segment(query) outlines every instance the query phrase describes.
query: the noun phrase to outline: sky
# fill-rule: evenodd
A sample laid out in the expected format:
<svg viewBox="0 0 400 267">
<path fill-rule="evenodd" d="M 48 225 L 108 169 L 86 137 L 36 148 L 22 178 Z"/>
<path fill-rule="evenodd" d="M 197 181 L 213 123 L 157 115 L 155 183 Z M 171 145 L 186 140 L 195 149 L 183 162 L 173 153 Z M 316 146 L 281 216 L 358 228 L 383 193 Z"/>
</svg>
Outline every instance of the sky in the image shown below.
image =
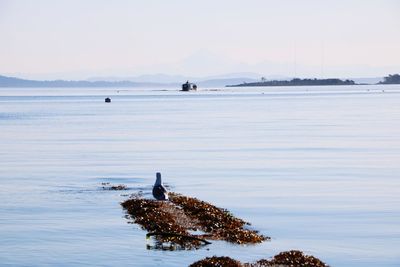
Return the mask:
<svg viewBox="0 0 400 267">
<path fill-rule="evenodd" d="M 28 78 L 55 79 L 80 79 L 103 76 L 132 76 L 157 73 L 203 76 L 237 72 L 254 72 L 265 76 L 278 75 L 294 77 L 375 77 L 400 72 L 400 0 L 241 0 L 167 0 L 117 0 L 113 1 L 99 0 L 0 0 L 0 75 L 10 75 Z"/>
</svg>

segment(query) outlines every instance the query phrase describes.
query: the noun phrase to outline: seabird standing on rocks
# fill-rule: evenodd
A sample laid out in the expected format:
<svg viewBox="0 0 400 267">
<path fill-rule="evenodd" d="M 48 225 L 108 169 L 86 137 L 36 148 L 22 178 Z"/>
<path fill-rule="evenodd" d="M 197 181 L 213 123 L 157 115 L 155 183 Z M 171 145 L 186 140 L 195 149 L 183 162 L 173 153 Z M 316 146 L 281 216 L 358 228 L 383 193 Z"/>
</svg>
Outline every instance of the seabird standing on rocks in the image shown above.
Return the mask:
<svg viewBox="0 0 400 267">
<path fill-rule="evenodd" d="M 168 200 L 168 193 L 166 189 L 162 184 L 161 177 L 161 173 L 158 173 L 157 171 L 156 177 L 156 181 L 153 187 L 152 193 L 155 199 L 160 200 Z"/>
</svg>

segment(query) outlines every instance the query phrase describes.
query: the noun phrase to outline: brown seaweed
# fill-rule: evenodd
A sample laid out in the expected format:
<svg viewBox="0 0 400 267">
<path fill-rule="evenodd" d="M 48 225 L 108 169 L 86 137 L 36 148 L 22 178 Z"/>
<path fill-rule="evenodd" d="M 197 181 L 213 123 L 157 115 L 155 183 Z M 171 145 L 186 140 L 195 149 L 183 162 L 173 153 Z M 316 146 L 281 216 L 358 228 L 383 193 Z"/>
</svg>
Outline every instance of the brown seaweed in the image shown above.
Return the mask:
<svg viewBox="0 0 400 267">
<path fill-rule="evenodd" d="M 302 266 L 307 267 L 324 267 L 329 266 L 317 258 L 313 256 L 306 255 L 302 252 L 297 250 L 288 251 L 282 252 L 276 255 L 271 259 L 264 259 L 260 260 L 253 264 L 247 266 L 253 267 L 276 266 L 293 266 L 298 267 Z"/>
<path fill-rule="evenodd" d="M 254 230 L 245 229 L 246 222 L 233 216 L 229 211 L 216 207 L 209 203 L 193 198 L 170 192 L 169 195 L 171 201 L 160 201 L 145 199 L 138 197 L 129 199 L 121 204 L 133 218 L 135 223 L 139 224 L 152 235 L 154 235 L 158 244 L 154 247 L 165 249 L 162 244 L 168 243 L 175 249 L 190 249 L 197 248 L 210 243 L 205 239 L 218 240 L 223 240 L 234 243 L 241 244 L 252 244 L 259 243 L 270 238 L 259 234 Z M 204 233 L 196 235 L 189 231 L 202 230 Z"/>
<path fill-rule="evenodd" d="M 233 259 L 229 257 L 218 257 L 214 256 L 212 257 L 208 257 L 206 258 L 189 265 L 189 267 L 243 267 L 243 266 L 240 262 Z"/>
<path fill-rule="evenodd" d="M 181 207 L 188 216 L 199 221 L 199 227 L 205 232 L 209 233 L 213 239 L 217 239 L 239 244 L 258 243 L 270 239 L 262 235 L 259 235 L 257 231 L 242 228 L 246 225 L 250 224 L 241 219 L 234 217 L 228 210 L 217 207 L 209 203 L 193 198 L 174 193 L 169 193 L 170 201 Z"/>
<path fill-rule="evenodd" d="M 262 259 L 254 263 L 242 263 L 238 261 L 228 257 L 208 257 L 204 259 L 198 261 L 190 265 L 189 267 L 220 267 L 224 266 L 229 267 L 270 267 L 274 266 L 287 267 L 327 267 L 328 265 L 317 258 L 312 256 L 306 255 L 302 252 L 297 250 L 288 251 L 282 252 L 276 255 L 271 259 Z"/>
</svg>

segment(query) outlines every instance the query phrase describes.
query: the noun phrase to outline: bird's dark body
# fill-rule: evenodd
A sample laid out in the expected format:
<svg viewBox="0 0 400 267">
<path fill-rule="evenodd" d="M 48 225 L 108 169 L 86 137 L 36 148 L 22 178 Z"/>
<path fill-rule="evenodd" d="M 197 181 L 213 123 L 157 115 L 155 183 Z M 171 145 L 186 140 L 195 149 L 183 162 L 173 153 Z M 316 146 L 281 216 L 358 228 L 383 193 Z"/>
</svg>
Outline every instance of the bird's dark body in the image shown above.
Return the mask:
<svg viewBox="0 0 400 267">
<path fill-rule="evenodd" d="M 167 199 L 166 195 L 167 191 L 162 185 L 158 185 L 153 187 L 152 193 L 155 199 L 160 200 L 165 200 Z"/>
<path fill-rule="evenodd" d="M 158 200 L 168 200 L 168 193 L 166 189 L 162 184 L 161 175 L 161 173 L 157 173 L 156 176 L 156 181 L 153 187 L 152 193 L 154 198 Z"/>
</svg>

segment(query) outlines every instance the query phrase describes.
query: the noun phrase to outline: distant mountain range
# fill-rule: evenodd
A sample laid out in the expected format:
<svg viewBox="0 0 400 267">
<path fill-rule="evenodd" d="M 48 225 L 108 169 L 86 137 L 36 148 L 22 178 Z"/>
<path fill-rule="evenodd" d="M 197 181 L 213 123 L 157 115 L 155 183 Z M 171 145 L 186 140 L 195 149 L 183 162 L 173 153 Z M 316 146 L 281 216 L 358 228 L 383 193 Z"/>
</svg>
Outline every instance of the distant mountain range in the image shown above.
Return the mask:
<svg viewBox="0 0 400 267">
<path fill-rule="evenodd" d="M 162 86 L 158 83 L 142 83 L 127 81 L 78 81 L 56 80 L 46 81 L 30 80 L 4 76 L 0 76 L 0 87 L 135 87 L 150 86 L 148 87 Z"/>
<path fill-rule="evenodd" d="M 25 88 L 44 87 L 114 87 L 127 87 L 158 88 L 162 87 L 175 88 L 180 88 L 181 84 L 187 81 L 196 83 L 200 88 L 221 87 L 228 85 L 259 82 L 262 75 L 255 73 L 246 72 L 242 73 L 232 73 L 223 75 L 202 77 L 191 77 L 180 75 L 173 75 L 161 74 L 145 75 L 129 77 L 93 77 L 86 80 L 80 80 L 76 81 L 70 80 L 36 80 L 16 78 L 17 77 L 0 76 L 0 87 L 21 87 Z M 352 78 L 356 83 L 367 84 L 375 84 L 383 80 L 383 78 Z M 268 81 L 275 80 L 288 80 L 293 78 L 277 75 L 273 75 L 269 76 L 264 76 L 264 79 Z"/>
<path fill-rule="evenodd" d="M 217 75 L 201 77 L 190 76 L 180 75 L 171 75 L 159 73 L 157 74 L 151 74 L 136 76 L 107 76 L 93 77 L 86 79 L 89 81 L 117 81 L 126 80 L 136 82 L 150 82 L 148 81 L 159 83 L 181 83 L 184 81 L 189 80 L 198 83 L 210 80 L 243 79 L 258 80 L 262 75 L 257 73 L 247 72 L 242 72 L 238 73 L 230 73 L 221 75 Z M 268 76 L 269 79 L 285 79 L 288 77 L 273 75 L 275 76 Z"/>
<path fill-rule="evenodd" d="M 180 88 L 181 84 L 188 80 L 195 83 L 201 87 L 222 87 L 228 84 L 233 84 L 247 82 L 254 82 L 258 79 L 246 77 L 236 77 L 232 74 L 231 76 L 217 76 L 206 78 L 207 79 L 201 78 L 189 77 L 174 75 L 157 74 L 155 75 L 146 75 L 135 77 L 96 77 L 85 80 L 76 81 L 62 80 L 33 80 L 17 78 L 16 77 L 0 76 L 0 87 L 175 87 Z"/>
</svg>

